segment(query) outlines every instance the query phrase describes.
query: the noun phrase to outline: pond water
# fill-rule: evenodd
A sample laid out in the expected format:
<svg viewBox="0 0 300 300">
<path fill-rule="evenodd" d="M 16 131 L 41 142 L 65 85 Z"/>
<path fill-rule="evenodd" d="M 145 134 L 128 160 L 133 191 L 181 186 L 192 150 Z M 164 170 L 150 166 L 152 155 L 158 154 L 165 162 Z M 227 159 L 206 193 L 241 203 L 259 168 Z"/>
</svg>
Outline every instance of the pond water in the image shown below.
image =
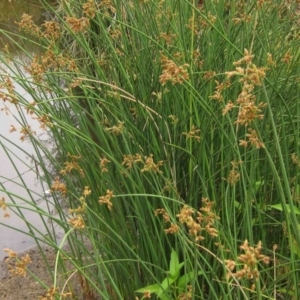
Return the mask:
<svg viewBox="0 0 300 300">
<path fill-rule="evenodd" d="M 0 0 L 0 49 L 3 49 L 5 45 L 8 45 L 10 50 L 14 51 L 14 42 L 24 43 L 24 39 L 17 38 L 20 33 L 18 26 L 15 22 L 19 22 L 23 13 L 30 15 L 32 15 L 35 22 L 39 22 L 41 20 L 41 16 L 45 9 L 38 0 Z M 8 31 L 14 36 L 13 41 L 5 34 L 1 31 Z M 25 44 L 27 49 L 31 46 L 29 42 Z"/>
<path fill-rule="evenodd" d="M 35 165 L 32 158 L 36 156 L 34 148 L 28 141 L 21 141 L 19 130 L 11 134 L 10 130 L 13 126 L 18 129 L 22 128 L 19 123 L 20 119 L 19 112 L 13 104 L 0 100 L 0 188 L 0 200 L 3 196 L 6 202 L 14 202 L 23 207 L 21 213 L 24 215 L 21 217 L 9 210 L 10 218 L 3 218 L 4 212 L 0 208 L 0 262 L 6 255 L 2 248 L 8 248 L 18 252 L 22 251 L 34 245 L 35 241 L 27 235 L 28 229 L 25 222 L 27 221 L 42 232 L 46 232 L 47 218 L 42 219 L 37 213 L 36 207 L 32 205 L 33 201 L 39 204 L 40 209 L 47 211 L 47 204 L 51 206 L 51 201 L 45 201 L 43 192 L 50 187 L 43 186 L 43 182 L 37 179 Z M 43 12 L 42 6 L 38 4 L 38 1 L 12 0 L 11 2 L 4 0 L 0 2 L 0 37 L 1 47 L 8 42 L 13 45 L 4 33 L 2 35 L 1 30 L 8 30 L 13 33 L 19 33 L 15 21 L 18 21 L 23 13 L 32 14 L 37 21 Z M 41 130 L 38 124 L 31 116 L 24 113 L 26 119 L 33 130 L 40 134 Z M 30 97 L 18 84 L 14 83 L 16 92 L 24 96 L 30 103 Z M 7 72 L 4 68 L 0 66 L 0 73 Z M 16 59 L 22 53 L 16 53 Z"/>
</svg>

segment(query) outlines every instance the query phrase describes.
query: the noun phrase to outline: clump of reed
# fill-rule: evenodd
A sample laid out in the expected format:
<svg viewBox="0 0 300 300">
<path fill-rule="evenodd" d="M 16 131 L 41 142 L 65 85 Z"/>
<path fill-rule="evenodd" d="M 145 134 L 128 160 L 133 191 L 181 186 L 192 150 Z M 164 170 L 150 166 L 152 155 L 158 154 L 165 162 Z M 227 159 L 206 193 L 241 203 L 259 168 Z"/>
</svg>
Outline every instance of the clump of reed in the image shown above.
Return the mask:
<svg viewBox="0 0 300 300">
<path fill-rule="evenodd" d="M 44 179 L 51 188 L 59 217 L 43 213 L 65 230 L 65 240 L 73 250 L 69 255 L 49 237 L 46 242 L 57 249 L 57 266 L 53 278 L 64 272 L 67 281 L 74 273 L 79 274 L 84 299 L 214 299 L 299 299 L 299 255 L 300 251 L 299 214 L 299 98 L 299 20 L 297 1 L 243 1 L 207 0 L 203 1 L 135 0 L 75 1 L 59 1 L 54 18 L 38 27 L 27 14 L 18 22 L 23 36 L 40 39 L 41 49 L 34 54 L 27 53 L 31 63 L 24 65 L 10 57 L 9 48 L 1 60 L 15 73 L 2 75 L 2 100 L 19 108 L 19 112 L 31 115 L 53 140 L 54 147 L 50 151 L 26 124 L 20 124 L 21 138 L 28 138 L 36 147 Z M 13 85 L 16 80 L 31 96 L 31 102 L 15 92 Z M 47 299 L 60 299 L 65 291 L 54 284 Z M 65 271 L 65 261 L 71 262 L 72 268 Z M 53 171 L 49 173 L 45 160 L 51 163 Z M 84 245 L 88 239 L 93 251 Z"/>
</svg>

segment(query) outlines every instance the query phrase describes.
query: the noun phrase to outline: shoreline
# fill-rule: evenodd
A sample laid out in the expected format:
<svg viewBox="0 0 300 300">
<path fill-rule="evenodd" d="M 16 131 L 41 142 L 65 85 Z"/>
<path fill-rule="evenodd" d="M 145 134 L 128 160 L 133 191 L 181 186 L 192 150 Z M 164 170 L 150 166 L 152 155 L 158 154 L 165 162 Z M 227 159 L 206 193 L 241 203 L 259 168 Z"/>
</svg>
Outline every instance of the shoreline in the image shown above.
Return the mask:
<svg viewBox="0 0 300 300">
<path fill-rule="evenodd" d="M 3 258 L 0 265 L 0 299 L 7 300 L 22 300 L 37 299 L 41 296 L 46 296 L 47 290 L 38 282 L 27 272 L 26 276 L 22 277 L 18 276 L 11 276 L 9 273 L 7 264 Z M 47 271 L 47 267 L 39 250 L 37 246 L 34 246 L 22 252 L 18 253 L 18 257 L 25 256 L 27 253 L 30 257 L 32 262 L 28 266 L 28 270 L 38 277 L 42 282 L 48 286 L 52 286 L 52 281 L 51 277 Z M 49 264 L 51 268 L 54 268 L 55 263 L 56 255 L 55 251 L 49 247 L 45 246 L 44 249 L 44 253 Z"/>
<path fill-rule="evenodd" d="M 18 253 L 17 252 L 18 258 L 29 255 L 31 262 L 27 267 L 28 271 L 25 277 L 17 276 L 12 276 L 9 274 L 7 264 L 4 258 L 0 263 L 0 300 L 28 300 L 39 299 L 39 297 L 46 297 L 47 289 L 40 284 L 34 277 L 29 274 L 30 272 L 43 283 L 43 285 L 49 288 L 53 287 L 53 280 L 51 276 L 46 263 L 36 244 L 26 250 Z M 45 244 L 42 248 L 48 264 L 52 271 L 54 270 L 56 261 L 57 251 L 52 247 Z M 81 286 L 79 277 L 75 275 L 70 280 L 69 282 L 74 290 L 73 291 L 76 298 L 68 297 L 63 299 L 70 299 L 85 300 Z M 58 292 L 70 292 L 67 289 L 63 291 L 62 290 L 66 282 L 66 277 L 59 274 L 59 271 L 56 279 Z M 71 264 L 66 263 L 67 269 L 72 273 L 76 272 Z M 64 244 L 63 249 L 68 252 L 69 248 L 68 244 Z M 100 300 L 99 296 L 94 299 L 96 300 Z M 90 248 L 88 241 L 86 247 Z"/>
</svg>

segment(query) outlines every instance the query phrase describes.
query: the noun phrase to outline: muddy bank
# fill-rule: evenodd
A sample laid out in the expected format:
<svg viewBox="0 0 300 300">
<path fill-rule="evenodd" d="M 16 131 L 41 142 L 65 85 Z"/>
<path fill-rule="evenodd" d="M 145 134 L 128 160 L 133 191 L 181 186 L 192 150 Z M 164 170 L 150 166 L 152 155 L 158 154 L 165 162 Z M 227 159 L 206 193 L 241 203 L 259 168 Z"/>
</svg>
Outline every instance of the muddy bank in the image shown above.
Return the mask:
<svg viewBox="0 0 300 300">
<path fill-rule="evenodd" d="M 43 287 L 39 282 L 30 275 L 26 275 L 26 277 L 14 277 L 9 274 L 8 269 L 8 265 L 4 259 L 0 265 L 0 300 L 26 300 L 39 299 L 39 297 L 45 297 L 47 292 L 47 288 Z M 28 265 L 28 269 L 47 287 L 53 287 L 53 280 L 47 271 L 47 266 L 37 247 L 33 247 L 19 254 L 18 257 L 29 255 L 32 262 Z M 71 265 L 68 266 L 69 275 L 67 276 L 70 280 L 71 285 L 73 289 L 73 297 L 68 297 L 63 299 L 70 299 L 85 300 L 86 298 L 83 293 L 82 282 L 80 278 Z M 57 252 L 48 246 L 44 246 L 44 254 L 48 262 L 50 268 L 54 271 Z M 67 285 L 65 287 L 66 281 L 66 277 L 59 275 L 57 277 L 57 287 L 60 292 L 64 290 L 65 293 L 70 292 Z M 69 247 L 67 246 L 63 248 L 69 253 Z M 89 299 L 100 300 L 100 296 Z M 86 247 L 90 247 L 88 243 Z"/>
</svg>

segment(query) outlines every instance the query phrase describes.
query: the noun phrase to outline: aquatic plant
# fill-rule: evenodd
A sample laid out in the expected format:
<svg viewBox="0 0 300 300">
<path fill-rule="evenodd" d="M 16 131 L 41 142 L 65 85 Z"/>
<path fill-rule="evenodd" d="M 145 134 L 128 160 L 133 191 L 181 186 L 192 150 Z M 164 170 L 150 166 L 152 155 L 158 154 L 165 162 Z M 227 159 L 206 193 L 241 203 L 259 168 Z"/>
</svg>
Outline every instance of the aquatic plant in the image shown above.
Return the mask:
<svg viewBox="0 0 300 300">
<path fill-rule="evenodd" d="M 27 124 L 20 124 L 21 139 L 27 138 L 35 145 L 43 178 L 51 188 L 59 216 L 37 210 L 38 214 L 45 214 L 65 230 L 65 240 L 72 247 L 69 254 L 49 236 L 46 242 L 57 249 L 57 266 L 53 274 L 52 299 L 65 292 L 65 287 L 57 287 L 56 278 L 61 274 L 66 274 L 66 282 L 75 274 L 79 275 L 83 299 L 129 299 L 141 297 L 136 291 L 144 292 L 142 298 L 179 299 L 299 299 L 299 158 L 299 21 L 297 1 L 167 1 L 72 0 L 59 2 L 54 19 L 39 26 L 26 14 L 18 23 L 25 38 L 38 38 L 43 49 L 34 55 L 27 53 L 30 63 L 15 62 L 8 51 L 1 59 L 11 73 L 2 73 L 2 100 L 19 108 L 19 114 L 29 113 L 53 139 L 55 154 L 41 143 Z M 32 96 L 30 101 L 14 91 L 13 82 L 17 82 Z M 47 172 L 45 157 L 52 165 L 57 175 Z M 64 207 L 58 200 L 59 195 L 65 200 Z M 8 208 L 21 209 L 9 204 Z M 66 262 L 72 263 L 67 269 Z"/>
</svg>

